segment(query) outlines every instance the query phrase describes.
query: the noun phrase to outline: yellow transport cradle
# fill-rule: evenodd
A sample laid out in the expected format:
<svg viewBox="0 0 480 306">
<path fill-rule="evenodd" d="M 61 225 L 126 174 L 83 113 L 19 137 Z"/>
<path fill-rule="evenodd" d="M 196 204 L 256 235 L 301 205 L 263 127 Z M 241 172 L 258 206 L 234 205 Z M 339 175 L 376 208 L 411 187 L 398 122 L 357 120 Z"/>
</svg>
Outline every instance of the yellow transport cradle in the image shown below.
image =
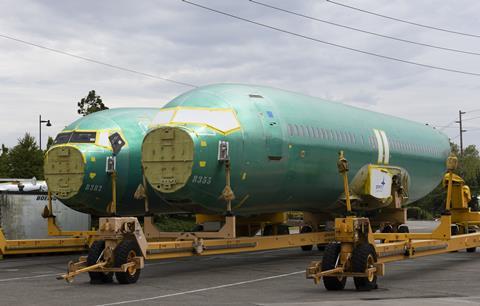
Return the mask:
<svg viewBox="0 0 480 306">
<path fill-rule="evenodd" d="M 449 156 L 447 163 L 448 171 L 444 178 L 443 183 L 447 188 L 447 195 L 445 211 L 442 215 L 438 227 L 431 233 L 373 233 L 368 218 L 350 216 L 335 219 L 335 236 L 334 241 L 327 245 L 322 261 L 313 261 L 306 270 L 306 277 L 313 280 L 317 285 L 322 277 L 324 285 L 327 290 L 341 290 L 345 287 L 346 277 L 353 277 L 357 290 L 369 290 L 377 288 L 377 276 L 383 276 L 385 272 L 385 263 L 426 256 L 451 252 L 465 249 L 469 252 L 475 252 L 476 247 L 480 246 L 480 233 L 476 231 L 476 226 L 480 221 L 480 212 L 471 212 L 467 205 L 470 198 L 470 191 L 461 178 L 453 173 L 457 165 L 457 157 Z M 347 207 L 348 212 L 351 213 L 348 192 L 348 181 L 345 176 L 348 169 L 348 165 L 339 169 L 344 178 Z"/>
<path fill-rule="evenodd" d="M 144 260 L 213 255 L 296 247 L 306 247 L 311 249 L 312 245 L 325 244 L 333 240 L 334 232 L 319 232 L 318 228 L 296 234 L 289 234 L 285 229 L 286 213 L 270 214 L 239 220 L 231 212 L 231 202 L 234 197 L 233 191 L 230 187 L 230 164 L 228 159 L 224 164 L 226 173 L 226 184 L 222 196 L 226 203 L 226 216 L 215 216 L 197 215 L 197 223 L 204 221 L 221 221 L 222 227 L 217 231 L 167 232 L 160 232 L 153 222 L 153 217 L 148 216 L 148 197 L 144 197 L 146 216 L 142 227 L 136 217 L 107 217 L 99 219 L 99 230 L 92 235 L 93 242 L 87 256 L 81 256 L 77 262 L 69 262 L 68 267 L 68 272 L 58 278 L 71 282 L 75 276 L 85 272 L 89 272 L 91 283 L 101 283 L 112 282 L 114 273 L 118 282 L 126 284 L 136 282 L 144 265 Z M 115 214 L 116 205 L 114 195 L 112 201 L 109 212 Z M 265 224 L 273 225 L 270 234 L 265 236 Z M 255 236 L 259 228 L 264 228 L 264 236 Z M 112 184 L 115 185 L 115 177 L 112 175 Z M 243 236 L 238 235 L 240 230 Z"/>
<path fill-rule="evenodd" d="M 348 163 L 341 152 L 338 164 L 339 170 L 343 177 L 346 204 L 348 217 L 335 219 L 335 232 L 320 232 L 317 227 L 308 231 L 288 235 L 277 230 L 270 236 L 237 236 L 237 218 L 230 212 L 233 193 L 229 184 L 229 163 L 226 164 L 226 185 L 224 198 L 227 203 L 227 216 L 196 216 L 200 220 L 216 220 L 223 219 L 223 225 L 219 231 L 181 232 L 161 232 L 155 226 L 152 217 L 145 217 L 143 229 L 136 217 L 109 217 L 100 219 L 98 231 L 92 235 L 93 242 L 87 256 L 80 257 L 78 262 L 69 262 L 67 273 L 57 278 L 71 282 L 75 276 L 88 271 L 92 283 L 112 282 L 114 273 L 119 283 L 135 283 L 138 279 L 145 260 L 234 253 L 296 247 L 311 249 L 311 245 L 328 243 L 321 261 L 313 261 L 306 271 L 306 276 L 318 283 L 322 277 L 327 290 L 340 290 L 344 288 L 347 276 L 353 277 L 357 290 L 368 290 L 376 288 L 377 276 L 385 275 L 384 263 L 466 249 L 473 252 L 480 243 L 480 233 L 475 232 L 476 224 L 480 223 L 480 213 L 470 211 L 467 204 L 470 197 L 469 190 L 461 178 L 453 174 L 457 161 L 455 157 L 449 157 L 447 164 L 448 172 L 444 179 L 444 184 L 448 188 L 446 209 L 437 228 L 431 233 L 373 233 L 368 218 L 356 217 L 352 215 L 347 174 Z M 278 215 L 267 216 L 265 220 L 250 220 L 256 227 L 260 223 L 268 222 L 280 224 L 284 219 Z M 145 197 L 145 210 L 148 214 L 148 199 Z"/>
</svg>

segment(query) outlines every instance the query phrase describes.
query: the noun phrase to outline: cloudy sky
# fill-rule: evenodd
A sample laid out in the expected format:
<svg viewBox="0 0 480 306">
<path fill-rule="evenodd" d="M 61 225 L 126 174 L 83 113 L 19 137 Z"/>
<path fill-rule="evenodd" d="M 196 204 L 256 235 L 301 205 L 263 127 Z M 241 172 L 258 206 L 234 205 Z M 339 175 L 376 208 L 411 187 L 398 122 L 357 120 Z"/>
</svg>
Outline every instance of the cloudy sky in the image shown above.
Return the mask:
<svg viewBox="0 0 480 306">
<path fill-rule="evenodd" d="M 430 69 L 382 59 L 319 43 L 267 29 L 194 7 L 179 0 L 137 1 L 0 1 L 0 34 L 126 68 L 199 86 L 213 83 L 234 82 L 274 86 L 439 126 L 448 126 L 443 130 L 458 143 L 458 127 L 453 121 L 457 118 L 459 109 L 467 111 L 465 125 L 464 143 L 480 145 L 480 117 L 480 94 L 480 77 Z M 94 88 L 108 107 L 149 106 L 160 107 L 174 97 L 190 89 L 184 86 L 91 63 L 0 37 L 0 142 L 12 147 L 26 131 L 38 138 L 38 114 L 52 121 L 53 127 L 42 129 L 44 145 L 48 136 L 55 136 L 63 127 L 77 118 L 76 102 Z M 244 0 L 191 0 L 194 2 L 289 31 L 345 46 L 414 62 L 480 74 L 480 55 L 452 52 L 400 42 L 336 27 L 266 8 Z M 418 27 L 358 12 L 321 0 L 280 1 L 260 0 L 266 3 L 318 18 L 365 30 L 418 42 L 476 53 L 480 53 L 480 37 L 465 36 Z M 462 0 L 425 0 L 411 1 L 389 0 L 337 0 L 343 3 L 391 16 L 446 29 L 480 35 L 480 1 Z"/>
</svg>

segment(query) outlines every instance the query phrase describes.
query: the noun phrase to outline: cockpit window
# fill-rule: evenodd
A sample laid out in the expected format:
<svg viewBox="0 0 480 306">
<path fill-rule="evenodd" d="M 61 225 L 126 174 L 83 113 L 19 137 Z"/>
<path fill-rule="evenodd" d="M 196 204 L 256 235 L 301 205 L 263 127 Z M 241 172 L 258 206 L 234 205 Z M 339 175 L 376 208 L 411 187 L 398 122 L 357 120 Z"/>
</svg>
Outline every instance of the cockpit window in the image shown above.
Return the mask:
<svg viewBox="0 0 480 306">
<path fill-rule="evenodd" d="M 162 109 L 156 116 L 152 122 L 154 125 L 178 123 L 183 124 L 189 123 L 206 125 L 212 128 L 225 133 L 240 128 L 240 124 L 237 119 L 233 109 L 207 108 L 183 107 L 177 107 L 173 109 Z"/>
<path fill-rule="evenodd" d="M 95 143 L 96 139 L 96 132 L 73 132 L 73 134 L 71 137 L 69 142 L 74 143 Z"/>
<path fill-rule="evenodd" d="M 54 141 L 54 144 L 63 144 L 69 142 L 70 139 L 72 135 L 72 132 L 69 132 L 65 133 L 61 133 L 57 135 Z"/>
</svg>

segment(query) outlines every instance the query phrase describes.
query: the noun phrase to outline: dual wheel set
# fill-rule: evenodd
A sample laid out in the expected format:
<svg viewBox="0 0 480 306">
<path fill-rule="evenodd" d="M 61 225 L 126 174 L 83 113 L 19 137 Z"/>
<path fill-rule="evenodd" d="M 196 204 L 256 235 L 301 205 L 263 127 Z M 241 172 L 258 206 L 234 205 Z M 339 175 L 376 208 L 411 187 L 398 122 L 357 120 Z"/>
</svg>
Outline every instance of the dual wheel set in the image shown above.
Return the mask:
<svg viewBox="0 0 480 306">
<path fill-rule="evenodd" d="M 374 267 L 377 260 L 376 252 L 374 246 L 368 243 L 361 243 L 355 247 L 352 253 L 350 261 L 351 271 L 355 273 L 363 273 L 367 270 Z M 327 245 L 324 252 L 321 265 L 322 272 L 323 271 L 331 270 L 337 268 L 340 261 L 341 244 L 337 242 L 332 242 Z M 375 273 L 371 273 L 366 277 L 354 276 L 353 278 L 356 289 L 360 291 L 368 291 L 373 289 L 377 289 L 377 277 Z M 345 287 L 347 276 L 323 276 L 323 281 L 324 285 L 327 290 L 343 290 Z"/>
<path fill-rule="evenodd" d="M 123 272 L 89 272 L 90 280 L 90 284 L 112 283 L 114 274 L 119 284 L 129 284 L 136 283 L 139 278 L 141 270 L 136 268 L 135 266 L 127 267 L 127 271 Z M 124 240 L 113 250 L 113 266 L 119 269 L 122 265 L 132 261 L 137 256 L 141 255 L 141 252 L 135 240 Z M 88 252 L 87 261 L 87 266 L 95 265 L 102 259 L 105 251 L 105 240 L 95 240 L 92 244 Z"/>
</svg>

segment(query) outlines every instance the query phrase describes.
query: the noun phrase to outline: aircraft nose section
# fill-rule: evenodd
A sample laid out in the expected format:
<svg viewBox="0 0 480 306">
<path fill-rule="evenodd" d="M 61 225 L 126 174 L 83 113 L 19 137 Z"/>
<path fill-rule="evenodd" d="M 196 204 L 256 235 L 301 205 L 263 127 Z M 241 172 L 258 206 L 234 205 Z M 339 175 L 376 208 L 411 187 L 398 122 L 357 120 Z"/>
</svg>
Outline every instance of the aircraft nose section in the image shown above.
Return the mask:
<svg viewBox="0 0 480 306">
<path fill-rule="evenodd" d="M 44 165 L 44 174 L 46 182 L 50 192 L 59 199 L 68 199 L 76 195 L 79 191 L 83 183 L 85 167 L 85 162 L 81 151 L 75 147 L 69 146 L 61 146 L 59 147 L 54 147 L 47 152 Z"/>
<path fill-rule="evenodd" d="M 195 143 L 192 137 L 184 128 L 165 126 L 150 131 L 145 137 L 142 146 L 142 163 L 146 179 L 155 190 L 162 193 L 171 193 L 179 190 L 185 186 L 192 173 Z"/>
</svg>

